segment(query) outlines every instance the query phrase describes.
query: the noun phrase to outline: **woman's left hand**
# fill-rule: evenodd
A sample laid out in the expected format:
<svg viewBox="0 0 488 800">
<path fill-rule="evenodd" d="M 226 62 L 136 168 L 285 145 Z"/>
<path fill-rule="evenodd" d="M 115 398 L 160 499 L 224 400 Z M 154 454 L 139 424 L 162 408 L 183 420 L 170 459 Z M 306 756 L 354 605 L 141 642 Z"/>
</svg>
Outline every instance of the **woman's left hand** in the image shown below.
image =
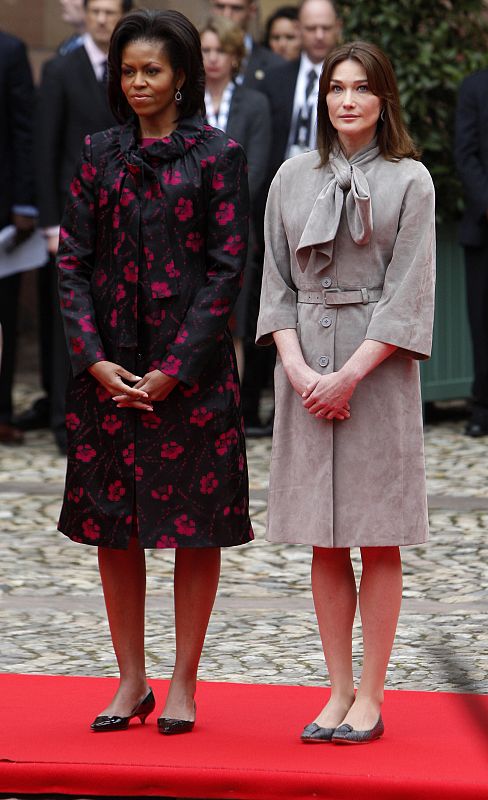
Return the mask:
<svg viewBox="0 0 488 800">
<path fill-rule="evenodd" d="M 148 401 L 151 402 L 165 400 L 178 383 L 178 379 L 172 377 L 158 370 L 154 370 L 145 374 L 142 379 L 137 382 L 133 388 L 144 390 L 148 395 Z M 122 394 L 112 397 L 119 408 L 133 408 L 146 410 L 146 406 L 143 406 L 140 402 Z"/>
<path fill-rule="evenodd" d="M 349 401 L 354 391 L 356 383 L 346 378 L 338 372 L 327 375 L 322 375 L 317 382 L 308 384 L 302 395 L 303 405 L 309 412 L 317 417 L 329 420 L 336 419 L 346 419 L 350 417 L 350 410 Z"/>
</svg>

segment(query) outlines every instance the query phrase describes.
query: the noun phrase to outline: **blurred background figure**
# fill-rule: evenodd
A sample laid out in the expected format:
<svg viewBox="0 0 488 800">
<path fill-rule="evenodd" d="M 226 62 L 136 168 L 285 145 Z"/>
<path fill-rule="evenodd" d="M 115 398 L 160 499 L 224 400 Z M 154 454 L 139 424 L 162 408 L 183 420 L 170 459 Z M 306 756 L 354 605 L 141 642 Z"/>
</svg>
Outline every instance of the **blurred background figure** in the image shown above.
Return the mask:
<svg viewBox="0 0 488 800">
<path fill-rule="evenodd" d="M 65 55 L 81 45 L 86 26 L 84 0 L 59 0 L 61 11 L 61 20 L 74 28 L 74 33 L 60 44 L 57 51 L 58 55 Z"/>
<path fill-rule="evenodd" d="M 298 6 L 298 13 L 302 51 L 299 57 L 292 61 L 284 61 L 278 66 L 267 71 L 258 88 L 265 93 L 268 99 L 272 117 L 272 142 L 267 179 L 256 210 L 256 227 L 259 246 L 264 251 L 264 240 L 262 223 L 267 190 L 276 172 L 287 157 L 316 148 L 316 113 L 319 79 L 324 59 L 340 40 L 341 23 L 332 0 L 303 0 Z M 243 399 L 243 410 L 247 437 L 271 436 L 273 424 L 272 417 L 263 421 L 260 416 L 260 407 L 263 390 L 270 382 L 274 363 L 274 350 L 256 347 L 253 339 L 246 344 L 246 363 L 248 367 L 244 376 L 242 395 Z M 254 288 L 249 310 L 249 328 L 255 330 L 257 321 L 262 270 L 261 269 Z"/>
<path fill-rule="evenodd" d="M 57 296 L 57 282 L 54 261 L 58 246 L 60 221 L 69 185 L 76 168 L 85 136 L 112 126 L 115 120 L 109 108 L 106 90 L 108 48 L 112 31 L 121 16 L 132 8 L 132 0 L 84 0 L 86 29 L 80 46 L 63 56 L 57 56 L 44 65 L 40 87 L 36 128 L 38 196 L 40 223 L 44 230 L 51 259 L 49 270 L 51 295 L 50 307 L 46 312 L 51 318 L 50 424 L 60 451 L 66 453 L 65 406 L 65 392 L 69 369 L 69 362 Z"/>
<path fill-rule="evenodd" d="M 35 400 L 31 406 L 13 419 L 14 426 L 23 431 L 50 428 L 50 420 L 52 369 L 52 266 L 49 261 L 36 271 L 38 318 L 38 326 L 41 386 L 44 394 Z M 60 43 L 56 51 L 58 55 L 66 55 L 82 45 L 86 25 L 84 0 L 59 0 L 60 14 L 62 21 L 73 27 L 74 33 Z"/>
<path fill-rule="evenodd" d="M 282 63 L 281 57 L 262 45 L 256 42 L 251 34 L 250 29 L 258 10 L 258 3 L 253 0 L 210 0 L 210 10 L 213 15 L 225 17 L 240 27 L 244 33 L 245 54 L 242 60 L 240 71 L 236 78 L 237 83 L 242 83 L 248 88 L 259 88 L 268 70 Z"/>
<path fill-rule="evenodd" d="M 466 204 L 460 227 L 460 242 L 464 247 L 466 271 L 466 284 L 468 311 L 473 352 L 474 380 L 473 384 L 471 416 L 465 430 L 466 435 L 476 437 L 488 435 L 488 221 L 488 117 L 486 112 L 488 93 L 488 68 L 467 77 L 460 86 L 457 106 L 455 151 L 457 167 L 463 186 Z"/>
<path fill-rule="evenodd" d="M 270 181 L 285 158 L 316 148 L 316 112 L 319 78 L 325 57 L 339 42 L 341 31 L 341 23 L 332 0 L 302 0 L 298 7 L 298 14 L 302 45 L 302 51 L 300 57 L 294 61 L 286 63 L 268 73 L 262 83 L 261 88 L 267 95 L 270 103 L 273 123 L 273 146 Z"/>
<path fill-rule="evenodd" d="M 206 77 L 206 88 L 205 99 L 207 120 L 209 124 L 224 131 L 243 147 L 248 161 L 248 176 L 252 211 L 264 185 L 268 169 L 271 140 L 271 120 L 268 101 L 262 93 L 238 84 L 234 81 L 240 70 L 241 62 L 245 55 L 244 34 L 240 27 L 226 17 L 213 17 L 208 20 L 200 31 L 203 59 Z M 244 338 L 249 334 L 248 319 L 249 297 L 255 280 L 256 264 L 256 245 L 254 231 L 251 223 L 247 262 L 245 268 L 242 288 L 231 319 L 231 325 L 238 362 L 239 374 L 242 380 L 244 368 Z"/>
<path fill-rule="evenodd" d="M 34 91 L 31 72 L 24 43 L 19 39 L 0 31 L 0 230 L 13 222 L 17 229 L 17 240 L 25 239 L 35 228 L 37 212 L 34 206 L 34 182 L 32 148 L 32 110 L 34 103 Z M 3 356 L 0 371 L 0 443 L 17 444 L 22 442 L 23 434 L 12 422 L 12 389 L 16 356 L 17 322 L 21 274 L 16 274 L 0 280 L 0 325 L 3 330 Z"/>
<path fill-rule="evenodd" d="M 287 61 L 294 61 L 300 57 L 301 49 L 301 38 L 300 25 L 298 19 L 298 11 L 296 6 L 282 6 L 275 11 L 268 19 L 266 23 L 264 39 L 263 44 L 275 53 Z"/>
</svg>

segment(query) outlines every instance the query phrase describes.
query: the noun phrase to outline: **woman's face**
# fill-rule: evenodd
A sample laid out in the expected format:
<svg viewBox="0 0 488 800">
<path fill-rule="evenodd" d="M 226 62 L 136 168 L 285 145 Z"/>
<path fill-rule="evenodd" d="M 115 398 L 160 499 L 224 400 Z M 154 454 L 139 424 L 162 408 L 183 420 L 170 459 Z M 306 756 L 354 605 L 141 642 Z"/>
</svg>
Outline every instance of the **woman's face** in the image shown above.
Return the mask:
<svg viewBox="0 0 488 800">
<path fill-rule="evenodd" d="M 301 48 L 301 43 L 300 28 L 298 20 L 292 20 L 282 17 L 275 20 L 272 24 L 269 36 L 269 47 L 276 53 L 287 60 L 296 60 L 300 56 Z"/>
<path fill-rule="evenodd" d="M 357 60 L 351 59 L 342 62 L 336 65 L 332 73 L 329 89 L 326 99 L 330 120 L 337 132 L 341 144 L 346 145 L 346 151 L 350 149 L 350 144 L 357 150 L 368 144 L 375 136 L 378 119 L 382 108 L 382 100 L 370 91 L 365 69 Z"/>
<path fill-rule="evenodd" d="M 214 81 L 218 81 L 227 82 L 231 80 L 236 62 L 235 56 L 223 50 L 222 45 L 217 34 L 211 31 L 205 31 L 201 37 L 201 43 L 204 67 L 207 79 Z"/>
<path fill-rule="evenodd" d="M 177 108 L 174 98 L 177 88 L 181 88 L 184 81 L 184 76 L 175 74 L 160 42 L 154 41 L 136 41 L 128 43 L 122 52 L 121 75 L 121 87 L 128 102 L 138 117 L 168 119 L 174 120 L 177 116 Z"/>
</svg>

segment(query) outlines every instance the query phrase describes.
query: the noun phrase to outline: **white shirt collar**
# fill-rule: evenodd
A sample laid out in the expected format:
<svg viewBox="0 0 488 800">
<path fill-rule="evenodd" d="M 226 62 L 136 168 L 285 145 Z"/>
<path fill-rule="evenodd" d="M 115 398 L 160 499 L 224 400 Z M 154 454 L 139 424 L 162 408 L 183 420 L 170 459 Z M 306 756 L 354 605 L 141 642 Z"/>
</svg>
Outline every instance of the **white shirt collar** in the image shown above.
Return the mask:
<svg viewBox="0 0 488 800">
<path fill-rule="evenodd" d="M 103 75 L 104 66 L 107 60 L 107 54 L 105 53 L 98 47 L 89 33 L 85 33 L 82 39 L 82 43 L 85 49 L 98 81 L 102 79 Z"/>
<path fill-rule="evenodd" d="M 308 56 L 303 50 L 301 56 L 299 71 L 307 75 L 311 69 L 314 69 L 319 78 L 322 70 L 323 62 L 313 63 Z"/>
</svg>

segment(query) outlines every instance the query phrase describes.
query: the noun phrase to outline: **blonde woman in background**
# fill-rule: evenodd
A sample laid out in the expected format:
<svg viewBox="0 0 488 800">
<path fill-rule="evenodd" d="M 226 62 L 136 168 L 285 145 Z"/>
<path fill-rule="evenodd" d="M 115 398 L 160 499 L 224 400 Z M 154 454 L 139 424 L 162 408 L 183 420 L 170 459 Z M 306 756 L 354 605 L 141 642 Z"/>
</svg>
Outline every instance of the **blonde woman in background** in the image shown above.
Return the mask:
<svg viewBox="0 0 488 800">
<path fill-rule="evenodd" d="M 267 99 L 261 92 L 246 88 L 236 82 L 245 53 L 244 34 L 241 28 L 225 17 L 213 17 L 208 20 L 200 31 L 203 59 L 206 77 L 206 90 L 205 95 L 206 117 L 209 124 L 224 131 L 242 146 L 247 156 L 251 212 L 262 189 L 268 172 L 269 155 L 271 144 L 271 118 Z M 244 339 L 247 334 L 247 328 L 249 297 L 254 283 L 255 259 L 255 237 L 251 226 L 249 248 L 242 289 L 235 308 L 231 325 L 238 362 L 239 373 L 242 380 L 244 366 Z"/>
</svg>

